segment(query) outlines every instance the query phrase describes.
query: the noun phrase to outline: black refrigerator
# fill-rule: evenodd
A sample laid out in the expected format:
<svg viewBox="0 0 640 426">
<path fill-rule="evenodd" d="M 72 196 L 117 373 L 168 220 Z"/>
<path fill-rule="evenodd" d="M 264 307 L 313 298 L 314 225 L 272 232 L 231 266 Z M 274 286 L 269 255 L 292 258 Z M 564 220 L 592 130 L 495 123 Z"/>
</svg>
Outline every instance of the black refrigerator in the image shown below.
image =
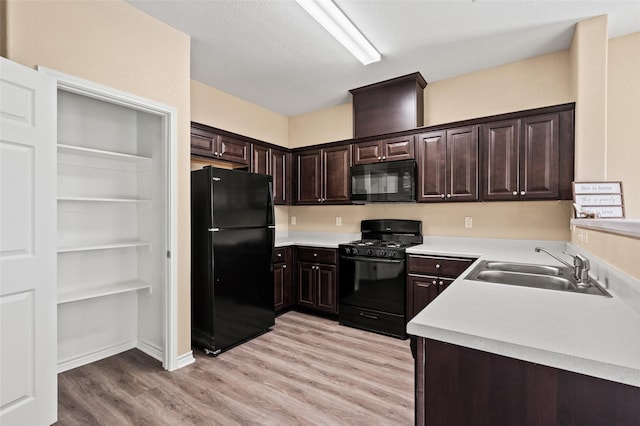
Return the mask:
<svg viewBox="0 0 640 426">
<path fill-rule="evenodd" d="M 274 286 L 272 260 L 275 235 L 274 214 L 271 176 L 207 167 L 191 172 L 191 275 L 191 299 L 192 345 L 203 349 L 208 354 L 214 355 L 267 331 L 275 324 L 274 305 Z"/>
</svg>

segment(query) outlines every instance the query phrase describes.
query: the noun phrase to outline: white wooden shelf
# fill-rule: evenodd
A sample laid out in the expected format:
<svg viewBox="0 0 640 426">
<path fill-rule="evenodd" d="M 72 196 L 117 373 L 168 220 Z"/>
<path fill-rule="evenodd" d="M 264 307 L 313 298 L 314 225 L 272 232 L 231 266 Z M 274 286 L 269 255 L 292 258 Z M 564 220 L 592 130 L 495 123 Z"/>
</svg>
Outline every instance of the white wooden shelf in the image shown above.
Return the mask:
<svg viewBox="0 0 640 426">
<path fill-rule="evenodd" d="M 151 162 L 150 157 L 105 150 L 101 150 L 92 148 L 63 144 L 58 144 L 57 147 L 59 153 L 63 153 L 79 155 L 90 157 L 107 159 L 130 162 L 139 164 Z"/>
<path fill-rule="evenodd" d="M 146 289 L 151 290 L 151 285 L 142 281 L 135 280 L 131 281 L 120 282 L 85 288 L 61 292 L 58 295 L 58 305 L 78 301 L 101 297 L 122 293 Z"/>
<path fill-rule="evenodd" d="M 59 253 L 80 252 L 84 251 L 105 250 L 128 248 L 143 247 L 151 247 L 151 243 L 144 241 L 126 241 L 124 242 L 119 242 L 99 244 L 88 244 L 58 247 L 57 252 Z"/>
<path fill-rule="evenodd" d="M 64 202 L 78 202 L 101 203 L 99 202 L 108 203 L 149 203 L 152 201 L 148 199 L 120 198 L 108 198 L 86 197 L 58 197 L 57 200 Z"/>
</svg>

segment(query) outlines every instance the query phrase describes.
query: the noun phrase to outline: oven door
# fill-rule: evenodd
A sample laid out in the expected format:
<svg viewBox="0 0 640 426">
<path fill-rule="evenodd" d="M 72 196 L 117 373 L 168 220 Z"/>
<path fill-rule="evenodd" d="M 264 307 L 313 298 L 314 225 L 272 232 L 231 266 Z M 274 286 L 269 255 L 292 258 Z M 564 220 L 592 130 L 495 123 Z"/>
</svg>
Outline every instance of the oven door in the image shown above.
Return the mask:
<svg viewBox="0 0 640 426">
<path fill-rule="evenodd" d="M 405 327 L 406 295 L 405 259 L 390 259 L 359 257 L 340 256 L 339 283 L 340 295 L 339 319 L 342 324 L 391 335 L 402 338 L 406 337 Z"/>
</svg>

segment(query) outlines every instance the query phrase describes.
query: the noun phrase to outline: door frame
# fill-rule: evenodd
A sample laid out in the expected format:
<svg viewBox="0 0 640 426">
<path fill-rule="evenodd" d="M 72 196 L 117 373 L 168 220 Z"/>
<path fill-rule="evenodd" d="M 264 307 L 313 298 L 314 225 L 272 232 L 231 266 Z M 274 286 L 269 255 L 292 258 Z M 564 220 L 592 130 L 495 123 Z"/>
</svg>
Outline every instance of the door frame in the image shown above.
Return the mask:
<svg viewBox="0 0 640 426">
<path fill-rule="evenodd" d="M 191 353 L 178 357 L 177 350 L 177 321 L 178 317 L 177 306 L 177 261 L 178 257 L 177 242 L 177 112 L 174 107 L 115 89 L 44 67 L 39 65 L 37 70 L 56 80 L 56 87 L 66 91 L 155 115 L 161 116 L 163 124 L 163 135 L 166 153 L 165 167 L 167 171 L 165 184 L 168 191 L 168 200 L 166 213 L 168 229 L 166 245 L 168 249 L 165 275 L 164 298 L 163 353 L 159 354 L 155 351 L 150 351 L 145 347 L 139 349 L 162 362 L 164 369 L 171 371 L 194 362 Z"/>
</svg>

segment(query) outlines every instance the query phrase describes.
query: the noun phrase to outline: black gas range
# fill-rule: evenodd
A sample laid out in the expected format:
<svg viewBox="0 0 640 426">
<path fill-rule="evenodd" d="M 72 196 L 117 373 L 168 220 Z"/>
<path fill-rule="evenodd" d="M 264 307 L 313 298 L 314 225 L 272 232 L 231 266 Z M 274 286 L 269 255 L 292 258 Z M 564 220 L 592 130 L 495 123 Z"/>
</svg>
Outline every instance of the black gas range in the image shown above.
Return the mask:
<svg viewBox="0 0 640 426">
<path fill-rule="evenodd" d="M 363 220 L 361 224 L 362 239 L 345 244 L 339 245 L 340 265 L 340 295 L 339 320 L 341 324 L 406 339 L 406 281 L 405 252 L 406 248 L 422 243 L 422 225 L 421 221 L 391 219 Z"/>
</svg>

